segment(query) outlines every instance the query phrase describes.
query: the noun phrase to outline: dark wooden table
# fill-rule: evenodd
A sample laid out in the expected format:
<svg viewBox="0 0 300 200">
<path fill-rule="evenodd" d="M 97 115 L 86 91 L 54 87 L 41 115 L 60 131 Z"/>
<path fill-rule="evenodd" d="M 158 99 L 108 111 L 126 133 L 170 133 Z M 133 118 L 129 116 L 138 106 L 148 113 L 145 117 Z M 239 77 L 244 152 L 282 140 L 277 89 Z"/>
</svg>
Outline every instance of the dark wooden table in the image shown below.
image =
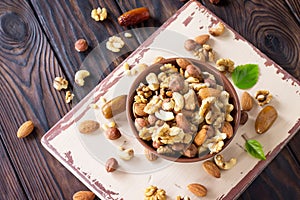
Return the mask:
<svg viewBox="0 0 300 200">
<path fill-rule="evenodd" d="M 64 103 L 64 93 L 56 91 L 51 84 L 55 76 L 62 76 L 68 78 L 71 89 L 74 84 L 74 75 L 90 51 L 104 40 L 113 35 L 131 28 L 144 27 L 158 27 L 178 10 L 185 3 L 179 0 L 142 0 L 138 1 L 130 0 L 71 0 L 0 0 L 0 95 L 1 99 L 0 104 L 0 199 L 13 200 L 33 199 L 44 200 L 72 199 L 72 195 L 79 190 L 87 190 L 87 188 L 42 147 L 40 138 L 63 116 L 71 109 L 71 105 Z M 204 5 L 254 45 L 300 81 L 300 0 L 221 0 L 220 5 L 213 5 L 207 0 L 200 0 Z M 286 199 L 291 200 L 300 198 L 300 136 L 299 131 L 278 155 L 245 191 L 239 198 L 244 199 Z M 117 22 L 117 17 L 125 11 L 142 6 L 148 7 L 152 16 L 150 20 L 135 26 L 127 28 L 121 27 Z M 17 139 L 16 133 L 19 126 L 26 120 L 32 120 L 35 125 L 35 131 L 25 139 Z M 90 16 L 91 10 L 99 6 L 107 8 L 109 13 L 108 19 L 103 22 L 95 22 Z M 124 55 L 115 59 L 111 66 L 107 69 L 105 60 L 99 60 L 99 65 L 102 72 L 97 75 L 100 81 L 128 55 Z M 86 53 L 77 53 L 74 48 L 74 42 L 79 38 L 86 38 L 90 47 Z M 131 44 L 137 46 L 148 36 L 148 33 L 136 35 L 137 40 Z"/>
</svg>

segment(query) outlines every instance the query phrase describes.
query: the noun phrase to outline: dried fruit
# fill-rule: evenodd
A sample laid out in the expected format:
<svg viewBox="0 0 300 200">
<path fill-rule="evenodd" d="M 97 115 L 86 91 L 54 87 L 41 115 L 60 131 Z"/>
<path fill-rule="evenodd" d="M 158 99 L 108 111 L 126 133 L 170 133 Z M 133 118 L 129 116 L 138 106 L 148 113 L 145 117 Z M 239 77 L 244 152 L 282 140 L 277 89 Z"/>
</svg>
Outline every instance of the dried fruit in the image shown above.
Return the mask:
<svg viewBox="0 0 300 200">
<path fill-rule="evenodd" d="M 93 192 L 89 191 L 79 191 L 75 193 L 72 198 L 74 199 L 72 200 L 94 200 L 95 196 L 95 194 Z"/>
<path fill-rule="evenodd" d="M 33 122 L 29 120 L 29 121 L 24 122 L 19 128 L 17 132 L 17 137 L 19 138 L 23 138 L 27 136 L 33 131 L 34 127 L 34 126 Z"/>
<path fill-rule="evenodd" d="M 88 44 L 86 40 L 84 39 L 80 39 L 76 41 L 74 46 L 75 48 L 78 52 L 83 52 L 87 50 L 88 48 Z"/>
<path fill-rule="evenodd" d="M 252 109 L 253 105 L 253 100 L 251 96 L 248 92 L 244 91 L 246 92 L 243 92 L 241 99 L 241 105 L 242 109 L 246 111 L 250 111 Z"/>
<path fill-rule="evenodd" d="M 270 128 L 277 118 L 278 115 L 276 109 L 272 106 L 266 106 L 260 111 L 256 119 L 255 124 L 255 128 L 256 132 L 260 134 L 264 133 Z"/>
<path fill-rule="evenodd" d="M 100 125 L 97 121 L 91 120 L 86 120 L 82 122 L 81 122 L 78 127 L 79 132 L 84 134 L 91 133 L 97 130 L 98 128 L 99 130 Z"/>
<path fill-rule="evenodd" d="M 107 138 L 111 140 L 115 140 L 121 137 L 121 133 L 118 128 L 114 127 L 109 127 L 105 132 Z"/>
<path fill-rule="evenodd" d="M 202 166 L 205 171 L 212 176 L 216 178 L 220 178 L 221 176 L 220 170 L 219 169 L 215 163 L 211 161 L 206 161 L 202 163 Z"/>
<path fill-rule="evenodd" d="M 207 191 L 206 187 L 200 184 L 196 183 L 192 183 L 187 186 L 187 187 L 189 190 L 190 191 L 195 195 L 201 197 L 202 197 L 206 196 L 207 192 Z"/>
<path fill-rule="evenodd" d="M 209 39 L 210 37 L 210 35 L 206 34 L 202 34 L 204 35 L 200 35 L 196 37 L 195 38 L 194 40 L 196 40 L 194 41 L 201 45 L 205 44 Z"/>
<path fill-rule="evenodd" d="M 119 166 L 118 161 L 114 158 L 110 158 L 106 161 L 105 168 L 107 172 L 111 172 L 115 171 L 118 167 Z"/>
<path fill-rule="evenodd" d="M 108 119 L 112 118 L 113 116 L 118 114 L 124 111 L 125 111 L 126 107 L 126 101 L 127 95 L 119 95 L 121 96 L 116 97 L 105 103 L 102 107 L 102 113 L 105 118 Z"/>
<path fill-rule="evenodd" d="M 150 18 L 150 14 L 148 8 L 144 7 L 140 7 L 140 8 L 133 9 L 127 12 L 122 14 L 122 15 L 118 17 L 118 23 L 122 26 L 129 26 L 137 24 L 149 19 Z"/>
</svg>

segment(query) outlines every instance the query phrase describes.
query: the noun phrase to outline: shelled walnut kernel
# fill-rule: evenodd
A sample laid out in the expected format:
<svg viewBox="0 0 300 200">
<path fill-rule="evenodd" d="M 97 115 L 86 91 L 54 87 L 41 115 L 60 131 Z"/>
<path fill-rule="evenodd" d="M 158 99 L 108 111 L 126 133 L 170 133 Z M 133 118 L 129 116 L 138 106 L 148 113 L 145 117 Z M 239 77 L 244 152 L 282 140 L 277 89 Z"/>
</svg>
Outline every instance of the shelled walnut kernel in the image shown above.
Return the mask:
<svg viewBox="0 0 300 200">
<path fill-rule="evenodd" d="M 91 17 L 96 21 L 102 21 L 106 19 L 107 17 L 107 12 L 106 8 L 102 8 L 98 7 L 97 9 L 93 9 L 91 12 Z"/>
<path fill-rule="evenodd" d="M 54 81 L 53 82 L 53 87 L 57 90 L 59 91 L 63 89 L 67 89 L 68 85 L 68 81 L 62 77 L 55 77 Z"/>
<path fill-rule="evenodd" d="M 166 200 L 167 198 L 166 199 L 166 194 L 165 190 L 157 188 L 157 186 L 154 186 L 152 185 L 150 186 L 145 189 L 144 196 L 144 200 Z"/>
</svg>

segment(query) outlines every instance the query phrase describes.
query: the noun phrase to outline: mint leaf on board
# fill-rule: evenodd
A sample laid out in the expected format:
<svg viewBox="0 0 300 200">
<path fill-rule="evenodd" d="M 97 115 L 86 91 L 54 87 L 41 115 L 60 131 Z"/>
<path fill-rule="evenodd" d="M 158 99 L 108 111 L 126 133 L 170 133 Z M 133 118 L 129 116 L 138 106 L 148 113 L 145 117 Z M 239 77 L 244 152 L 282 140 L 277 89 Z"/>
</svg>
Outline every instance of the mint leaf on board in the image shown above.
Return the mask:
<svg viewBox="0 0 300 200">
<path fill-rule="evenodd" d="M 262 146 L 258 141 L 254 140 L 247 140 L 245 144 L 246 151 L 251 155 L 256 158 L 263 160 L 265 160 L 266 159 Z"/>
<path fill-rule="evenodd" d="M 252 87 L 257 83 L 259 75 L 259 66 L 256 64 L 247 64 L 243 65 L 240 65 L 236 67 L 232 73 L 232 79 L 234 83 L 238 88 L 243 89 L 248 89 Z"/>
</svg>

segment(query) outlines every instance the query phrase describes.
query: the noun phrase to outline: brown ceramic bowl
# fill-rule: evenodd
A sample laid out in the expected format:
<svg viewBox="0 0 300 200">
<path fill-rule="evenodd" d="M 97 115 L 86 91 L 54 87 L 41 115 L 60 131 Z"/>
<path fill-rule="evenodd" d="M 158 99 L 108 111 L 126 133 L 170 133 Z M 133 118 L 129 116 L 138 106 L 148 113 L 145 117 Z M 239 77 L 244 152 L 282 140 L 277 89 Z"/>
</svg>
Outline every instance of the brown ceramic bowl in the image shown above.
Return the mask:
<svg viewBox="0 0 300 200">
<path fill-rule="evenodd" d="M 156 74 L 160 73 L 160 67 L 165 64 L 170 63 L 176 66 L 178 66 L 176 62 L 176 58 L 171 58 L 162 61 L 158 63 L 152 65 L 147 68 L 138 75 L 134 81 L 129 91 L 127 99 L 126 108 L 127 116 L 129 123 L 130 127 L 136 138 L 144 147 L 160 157 L 169 160 L 177 162 L 194 162 L 204 160 L 212 157 L 216 154 L 210 154 L 208 151 L 199 155 L 195 157 L 190 158 L 185 156 L 179 155 L 181 154 L 176 155 L 158 154 L 155 149 L 152 145 L 152 141 L 145 141 L 139 137 L 139 133 L 136 128 L 134 123 L 135 119 L 133 112 L 133 107 L 134 97 L 136 94 L 136 90 L 140 83 L 142 82 L 146 84 L 146 80 L 145 79 L 148 74 L 152 72 Z M 229 102 L 234 105 L 234 110 L 230 112 L 234 119 L 231 123 L 233 128 L 234 132 L 233 136 L 229 139 L 225 139 L 224 142 L 225 143 L 221 151 L 230 143 L 238 129 L 240 119 L 240 115 L 241 111 L 238 96 L 234 88 L 228 79 L 214 67 L 206 63 L 203 63 L 199 61 L 194 59 L 186 58 L 190 63 L 199 68 L 203 72 L 207 72 L 215 76 L 218 83 L 223 86 L 226 91 L 230 94 Z"/>
</svg>

